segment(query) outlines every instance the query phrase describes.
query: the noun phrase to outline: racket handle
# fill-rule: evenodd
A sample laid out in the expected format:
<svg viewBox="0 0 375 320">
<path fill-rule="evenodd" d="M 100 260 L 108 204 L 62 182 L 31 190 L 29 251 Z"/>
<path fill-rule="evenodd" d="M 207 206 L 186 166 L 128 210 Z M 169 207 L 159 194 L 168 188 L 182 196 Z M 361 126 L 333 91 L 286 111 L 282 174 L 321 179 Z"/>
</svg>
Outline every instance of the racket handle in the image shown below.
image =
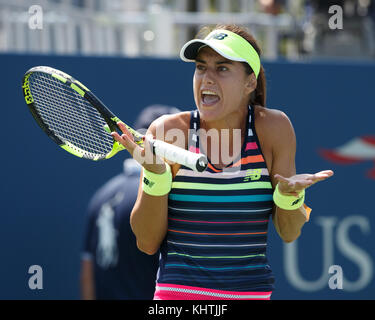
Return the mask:
<svg viewBox="0 0 375 320">
<path fill-rule="evenodd" d="M 150 141 L 153 151 L 153 153 L 161 157 L 180 164 L 190 168 L 195 171 L 202 172 L 207 168 L 208 162 L 206 155 L 194 153 L 189 151 L 173 145 L 159 140 L 152 140 Z"/>
</svg>

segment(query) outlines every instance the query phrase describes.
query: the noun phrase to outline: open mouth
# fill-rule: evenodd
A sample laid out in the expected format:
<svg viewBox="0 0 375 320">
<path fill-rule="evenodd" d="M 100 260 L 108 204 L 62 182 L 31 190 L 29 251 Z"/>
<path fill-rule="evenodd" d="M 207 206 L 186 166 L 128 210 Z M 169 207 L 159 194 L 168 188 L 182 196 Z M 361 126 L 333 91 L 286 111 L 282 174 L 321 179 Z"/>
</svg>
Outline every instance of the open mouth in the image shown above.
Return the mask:
<svg viewBox="0 0 375 320">
<path fill-rule="evenodd" d="M 205 106 L 211 106 L 215 104 L 220 101 L 220 98 L 216 92 L 208 90 L 203 90 L 201 93 L 201 100 Z"/>
</svg>

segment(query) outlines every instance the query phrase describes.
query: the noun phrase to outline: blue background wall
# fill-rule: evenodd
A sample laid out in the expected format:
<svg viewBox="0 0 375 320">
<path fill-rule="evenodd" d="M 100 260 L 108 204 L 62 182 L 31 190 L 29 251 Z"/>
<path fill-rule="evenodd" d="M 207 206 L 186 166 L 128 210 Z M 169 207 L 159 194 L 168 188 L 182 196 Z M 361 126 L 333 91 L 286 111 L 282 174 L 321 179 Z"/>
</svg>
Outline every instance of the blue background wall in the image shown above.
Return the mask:
<svg viewBox="0 0 375 320">
<path fill-rule="evenodd" d="M 125 151 L 108 161 L 92 162 L 74 157 L 57 147 L 38 127 L 30 115 L 24 102 L 21 87 L 21 80 L 25 70 L 37 65 L 49 65 L 73 75 L 86 85 L 122 119 L 130 123 L 134 121 L 139 110 L 151 104 L 158 103 L 175 106 L 183 110 L 194 109 L 192 90 L 193 65 L 173 60 L 153 60 L 139 59 L 0 55 L 0 67 L 3 73 L 0 79 L 1 101 L 1 198 L 2 202 L 0 228 L 0 299 L 79 299 L 79 271 L 86 205 L 95 190 L 122 169 L 122 161 L 127 155 Z M 375 135 L 374 82 L 375 64 L 345 64 L 324 62 L 311 64 L 265 63 L 268 85 L 268 107 L 284 110 L 290 118 L 297 134 L 297 171 L 301 173 L 332 169 L 336 172 L 334 177 L 309 189 L 305 200 L 313 209 L 310 222 L 304 226 L 301 238 L 292 244 L 283 244 L 270 224 L 269 258 L 276 276 L 276 288 L 272 299 L 375 299 L 375 283 L 373 271 L 375 260 L 374 240 L 375 216 L 373 202 L 375 180 L 366 177 L 366 172 L 375 166 L 373 160 L 345 166 L 328 162 L 319 155 L 320 148 L 337 148 L 353 138 L 365 135 Z M 335 264 L 342 267 L 345 279 L 342 290 L 331 290 L 328 285 L 329 278 L 328 267 Z M 30 265 L 40 265 L 43 269 L 43 290 L 30 290 L 28 286 Z"/>
</svg>

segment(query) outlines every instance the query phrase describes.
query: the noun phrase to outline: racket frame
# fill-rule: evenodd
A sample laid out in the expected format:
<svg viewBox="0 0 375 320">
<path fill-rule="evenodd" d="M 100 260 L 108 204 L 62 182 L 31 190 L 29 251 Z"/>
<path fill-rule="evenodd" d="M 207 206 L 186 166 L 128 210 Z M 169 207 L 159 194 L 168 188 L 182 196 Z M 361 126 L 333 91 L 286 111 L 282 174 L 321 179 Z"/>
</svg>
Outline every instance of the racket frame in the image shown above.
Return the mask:
<svg viewBox="0 0 375 320">
<path fill-rule="evenodd" d="M 68 141 L 64 141 L 54 133 L 42 119 L 38 112 L 30 89 L 29 80 L 30 75 L 36 72 L 48 74 L 56 79 L 66 86 L 72 89 L 83 98 L 87 100 L 100 114 L 102 116 L 108 127 L 103 129 L 110 133 L 110 132 L 120 130 L 117 125 L 117 122 L 123 122 L 116 116 L 83 84 L 71 76 L 59 70 L 45 66 L 39 66 L 29 69 L 24 76 L 22 82 L 23 94 L 27 105 L 33 117 L 41 129 L 57 144 L 62 148 L 75 156 L 96 161 L 108 159 L 112 157 L 117 153 L 126 148 L 121 144 L 113 139 L 113 145 L 112 150 L 103 156 L 92 156 L 87 152 L 83 150 L 82 151 L 76 146 L 70 145 Z M 127 128 L 133 135 L 134 139 L 137 144 L 142 144 L 142 135 L 124 123 Z"/>
<path fill-rule="evenodd" d="M 43 120 L 37 110 L 30 88 L 29 79 L 32 74 L 36 72 L 48 74 L 56 79 L 66 86 L 71 88 L 97 110 L 107 124 L 102 128 L 108 133 L 115 131 L 121 131 L 117 124 L 118 122 L 123 123 L 133 136 L 135 142 L 139 145 L 143 145 L 143 135 L 142 135 L 127 125 L 116 116 L 85 86 L 80 82 L 64 72 L 47 66 L 38 66 L 30 69 L 25 73 L 22 82 L 23 94 L 27 105 L 32 115 L 42 130 L 56 143 L 62 148 L 72 154 L 78 157 L 97 161 L 111 158 L 120 151 L 126 148 L 112 137 L 113 144 L 111 151 L 104 155 L 90 155 L 90 152 L 83 150 L 67 141 L 64 141 L 55 134 Z M 184 149 L 175 146 L 159 140 L 150 140 L 151 146 L 154 153 L 171 161 L 183 164 L 195 171 L 202 172 L 207 168 L 208 160 L 206 156 L 202 154 L 196 154 Z"/>
</svg>

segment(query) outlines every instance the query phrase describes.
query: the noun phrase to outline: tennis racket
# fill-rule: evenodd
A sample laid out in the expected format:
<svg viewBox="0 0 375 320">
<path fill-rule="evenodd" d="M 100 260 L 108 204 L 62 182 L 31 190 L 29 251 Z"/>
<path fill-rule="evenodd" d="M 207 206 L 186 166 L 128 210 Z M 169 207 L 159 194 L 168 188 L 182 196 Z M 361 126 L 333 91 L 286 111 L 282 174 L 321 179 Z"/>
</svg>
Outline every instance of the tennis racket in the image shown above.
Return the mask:
<svg viewBox="0 0 375 320">
<path fill-rule="evenodd" d="M 38 66 L 32 68 L 25 73 L 22 83 L 23 92 L 26 103 L 32 115 L 42 130 L 56 143 L 62 148 L 75 156 L 96 161 L 112 158 L 117 152 L 126 149 L 123 145 L 114 140 L 110 133 L 119 130 L 116 122 L 123 122 L 116 116 L 84 85 L 69 75 L 53 68 L 44 66 Z M 206 156 L 202 154 L 197 154 L 156 139 L 150 141 L 154 154 L 188 167 L 196 171 L 201 172 L 205 170 L 208 162 Z M 132 133 L 135 142 L 139 145 L 143 146 L 143 135 L 124 123 L 127 129 Z"/>
</svg>

